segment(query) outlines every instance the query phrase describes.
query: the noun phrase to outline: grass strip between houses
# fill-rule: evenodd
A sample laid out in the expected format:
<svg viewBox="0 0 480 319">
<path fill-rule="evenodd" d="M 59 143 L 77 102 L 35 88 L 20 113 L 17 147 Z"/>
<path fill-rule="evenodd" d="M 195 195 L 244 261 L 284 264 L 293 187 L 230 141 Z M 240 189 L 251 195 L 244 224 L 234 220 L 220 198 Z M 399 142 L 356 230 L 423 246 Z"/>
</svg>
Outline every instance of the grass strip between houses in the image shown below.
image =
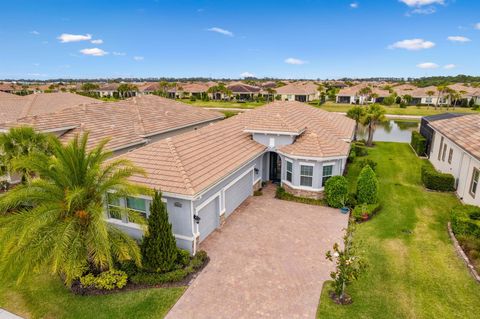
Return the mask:
<svg viewBox="0 0 480 319">
<path fill-rule="evenodd" d="M 346 290 L 354 298 L 351 305 L 343 306 L 333 303 L 328 295 L 329 283 L 324 284 L 317 315 L 318 318 L 476 318 L 480 310 L 480 287 L 470 275 L 465 265 L 456 254 L 446 228 L 451 208 L 460 203 L 453 193 L 429 192 L 423 188 L 420 178 L 420 170 L 425 161 L 416 157 L 408 144 L 392 143 L 378 143 L 374 149 L 369 149 L 369 158 L 377 162 L 377 173 L 380 185 L 379 196 L 382 209 L 373 219 L 357 227 L 355 240 L 359 242 L 368 265 L 366 272 Z M 355 165 L 351 165 L 348 172 L 350 187 L 354 189 L 359 169 Z"/>
</svg>

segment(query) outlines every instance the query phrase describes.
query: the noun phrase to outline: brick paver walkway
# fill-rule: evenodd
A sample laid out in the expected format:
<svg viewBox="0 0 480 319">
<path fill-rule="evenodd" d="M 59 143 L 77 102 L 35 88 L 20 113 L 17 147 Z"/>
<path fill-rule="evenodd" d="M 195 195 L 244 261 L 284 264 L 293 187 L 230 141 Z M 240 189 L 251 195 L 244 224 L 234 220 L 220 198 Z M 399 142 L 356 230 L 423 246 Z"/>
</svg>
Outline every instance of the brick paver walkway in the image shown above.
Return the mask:
<svg viewBox="0 0 480 319">
<path fill-rule="evenodd" d="M 318 304 L 323 281 L 327 280 L 333 265 L 325 260 L 325 252 L 330 249 L 335 241 L 339 242 L 347 223 L 347 217 L 335 209 L 295 203 L 273 199 L 274 187 L 269 185 L 263 196 L 249 198 L 228 218 L 222 228 L 212 234 L 202 243 L 200 248 L 206 250 L 211 258 L 210 262 L 172 309 L 166 318 L 314 318 Z"/>
</svg>

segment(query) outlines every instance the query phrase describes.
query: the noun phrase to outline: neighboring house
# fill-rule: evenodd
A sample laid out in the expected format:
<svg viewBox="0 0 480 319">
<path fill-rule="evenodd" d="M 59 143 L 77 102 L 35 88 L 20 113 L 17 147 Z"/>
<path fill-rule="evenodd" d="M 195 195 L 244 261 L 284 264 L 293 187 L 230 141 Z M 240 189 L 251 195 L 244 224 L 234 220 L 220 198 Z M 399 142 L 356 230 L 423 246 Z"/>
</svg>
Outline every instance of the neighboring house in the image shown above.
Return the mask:
<svg viewBox="0 0 480 319">
<path fill-rule="evenodd" d="M 453 118 L 465 115 L 466 114 L 460 113 L 441 113 L 443 114 L 439 114 L 428 116 L 422 117 L 421 122 L 420 129 L 420 133 L 426 140 L 426 155 L 429 156 L 430 154 L 430 150 L 434 134 L 434 130 L 429 124 L 435 121 Z"/>
<path fill-rule="evenodd" d="M 5 131 L 12 127 L 23 126 L 31 126 L 39 131 L 52 133 L 58 136 L 62 142 L 67 142 L 80 133 L 89 132 L 89 148 L 96 146 L 99 141 L 108 138 L 107 148 L 118 155 L 157 140 L 196 129 L 224 118 L 222 113 L 192 106 L 168 99 L 152 95 L 146 95 L 116 102 L 107 102 L 75 106 L 53 113 L 24 117 L 12 122 L 0 124 L 0 132 Z"/>
<path fill-rule="evenodd" d="M 146 83 L 142 85 L 139 86 L 139 89 L 138 94 L 140 95 L 144 95 L 151 94 L 155 92 L 160 90 L 159 83 L 160 82 L 149 82 L 151 83 Z"/>
<path fill-rule="evenodd" d="M 15 121 L 20 118 L 56 112 L 66 108 L 82 104 L 100 103 L 99 100 L 72 93 L 51 93 L 43 94 L 43 93 L 24 96 L 20 96 L 4 93 L 0 95 L 0 124 L 6 122 Z"/>
<path fill-rule="evenodd" d="M 293 82 L 281 87 L 276 89 L 276 94 L 281 96 L 281 101 L 290 101 L 309 102 L 314 100 L 318 100 L 320 98 L 320 94 L 317 88 L 319 86 L 311 82 Z"/>
<path fill-rule="evenodd" d="M 277 101 L 197 130 L 158 141 L 121 155 L 146 171 L 146 176 L 134 176 L 130 181 L 161 191 L 166 202 L 173 231 L 179 247 L 194 253 L 201 242 L 248 197 L 266 181 L 272 181 L 281 184 L 289 193 L 316 198 L 322 197 L 325 182 L 333 175 L 343 175 L 355 126 L 354 121 L 342 115 L 327 112 L 299 102 L 283 102 Z M 139 196 L 108 202 L 107 207 L 109 221 L 136 238 L 142 238 L 142 230 L 139 225 L 129 222 L 128 217 L 118 213 L 119 208 L 128 208 L 148 216 L 151 197 Z"/>
<path fill-rule="evenodd" d="M 207 93 L 208 89 L 215 84 L 210 84 L 201 82 L 199 83 L 181 83 L 182 90 L 183 94 L 182 98 L 189 97 L 194 97 L 198 99 L 202 98 L 202 95 Z"/>
<path fill-rule="evenodd" d="M 430 122 L 430 126 L 434 132 L 432 146 L 430 150 L 429 159 L 435 168 L 441 172 L 452 174 L 456 180 L 456 192 L 458 196 L 464 203 L 474 205 L 480 206 L 480 114 L 473 114 Z"/>
<path fill-rule="evenodd" d="M 232 97 L 236 98 L 238 100 L 250 100 L 254 98 L 254 96 L 259 94 L 261 90 L 261 88 L 256 86 L 251 85 L 240 82 L 236 82 L 238 83 L 234 83 L 227 85 L 227 89 L 229 89 L 232 93 Z"/>
<path fill-rule="evenodd" d="M 386 97 L 390 95 L 389 91 L 374 86 L 367 83 L 361 83 L 356 85 L 342 88 L 336 96 L 336 103 L 351 104 L 357 104 L 378 103 L 382 101 Z M 370 87 L 372 93 L 368 95 L 363 96 L 358 93 L 365 87 Z"/>
</svg>

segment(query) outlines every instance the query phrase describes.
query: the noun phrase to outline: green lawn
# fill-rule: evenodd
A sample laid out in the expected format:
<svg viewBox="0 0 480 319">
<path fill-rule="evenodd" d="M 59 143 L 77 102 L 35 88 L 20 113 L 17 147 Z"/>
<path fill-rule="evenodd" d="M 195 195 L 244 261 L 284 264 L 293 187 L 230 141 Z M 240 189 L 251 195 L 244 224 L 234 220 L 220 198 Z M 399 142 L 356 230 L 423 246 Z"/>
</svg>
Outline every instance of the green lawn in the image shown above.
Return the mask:
<svg viewBox="0 0 480 319">
<path fill-rule="evenodd" d="M 188 99 L 180 99 L 181 102 L 193 105 L 194 106 L 202 107 L 217 108 L 228 108 L 251 109 L 266 104 L 265 102 L 247 102 L 241 103 L 230 101 L 205 101 L 197 100 L 193 102 Z"/>
<path fill-rule="evenodd" d="M 0 286 L 0 307 L 27 318 L 144 318 L 162 318 L 184 292 L 185 288 L 169 288 L 149 289 L 96 296 L 78 296 L 73 294 L 66 289 L 58 277 L 43 274 L 35 277 L 18 286 L 12 284 Z"/>
<path fill-rule="evenodd" d="M 480 287 L 469 274 L 465 265 L 457 256 L 446 230 L 450 208 L 460 203 L 452 193 L 427 192 L 421 185 L 420 176 L 421 160 L 417 158 L 407 144 L 393 143 L 378 143 L 377 147 L 370 150 L 369 157 L 378 163 L 377 172 L 380 183 L 380 201 L 383 208 L 373 219 L 357 227 L 356 240 L 361 243 L 363 254 L 369 265 L 366 273 L 356 282 L 348 288 L 348 292 L 353 298 L 353 304 L 346 306 L 340 306 L 333 303 L 328 296 L 328 288 L 324 288 L 318 311 L 318 318 L 478 318 L 480 311 Z M 348 176 L 351 186 L 354 186 L 358 170 L 354 165 L 350 165 Z"/>
<path fill-rule="evenodd" d="M 446 107 L 440 108 L 439 107 L 436 111 L 432 105 L 428 110 L 426 106 L 416 107 L 418 106 L 409 106 L 406 108 L 401 108 L 397 105 L 392 106 L 385 106 L 387 114 L 396 115 L 409 115 L 424 116 L 431 115 L 448 112 L 471 113 L 478 113 L 478 111 L 467 108 L 462 108 L 458 107 L 454 110 L 451 108 L 447 111 Z M 348 104 L 339 104 L 331 102 L 327 102 L 320 106 L 320 108 L 332 112 L 346 112 L 354 105 Z"/>
</svg>

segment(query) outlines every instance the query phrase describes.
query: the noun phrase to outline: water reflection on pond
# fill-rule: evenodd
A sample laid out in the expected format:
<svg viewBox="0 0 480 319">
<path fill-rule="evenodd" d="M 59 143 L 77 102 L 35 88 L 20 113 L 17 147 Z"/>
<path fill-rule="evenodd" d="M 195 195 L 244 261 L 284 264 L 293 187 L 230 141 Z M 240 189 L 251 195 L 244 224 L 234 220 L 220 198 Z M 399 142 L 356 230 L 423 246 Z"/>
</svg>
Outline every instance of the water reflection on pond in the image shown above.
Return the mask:
<svg viewBox="0 0 480 319">
<path fill-rule="evenodd" d="M 374 141 L 397 142 L 403 142 L 407 143 L 410 142 L 411 132 L 419 129 L 420 122 L 413 120 L 394 120 L 392 119 L 378 125 L 375 131 L 373 139 Z M 368 133 L 365 127 L 361 126 L 359 128 L 358 139 L 367 139 Z"/>
</svg>

